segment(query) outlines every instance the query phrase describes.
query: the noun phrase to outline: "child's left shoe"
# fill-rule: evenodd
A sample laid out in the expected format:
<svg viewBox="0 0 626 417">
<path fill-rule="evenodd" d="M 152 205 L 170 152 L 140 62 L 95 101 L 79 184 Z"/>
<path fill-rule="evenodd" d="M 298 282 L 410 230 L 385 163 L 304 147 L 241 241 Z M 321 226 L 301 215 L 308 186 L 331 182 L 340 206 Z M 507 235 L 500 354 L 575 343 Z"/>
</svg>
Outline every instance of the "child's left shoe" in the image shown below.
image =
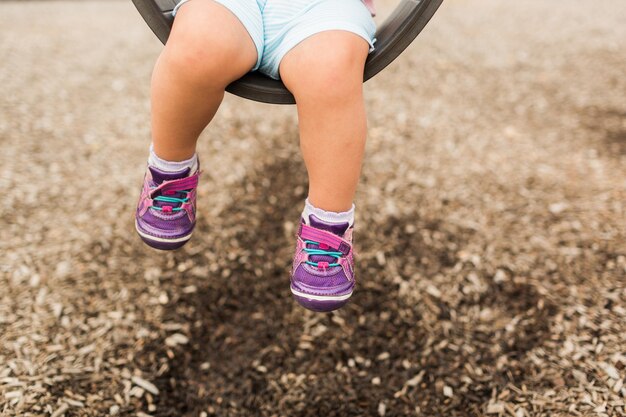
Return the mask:
<svg viewBox="0 0 626 417">
<path fill-rule="evenodd" d="M 303 218 L 298 231 L 296 250 L 292 268 L 291 285 L 291 292 L 298 303 L 307 309 L 318 312 L 329 312 L 337 309 L 346 304 L 351 296 L 355 286 L 354 271 L 354 259 L 352 245 L 353 228 L 348 223 L 336 224 L 327 223 L 319 219 L 314 215 L 310 215 L 308 225 Z"/>
</svg>

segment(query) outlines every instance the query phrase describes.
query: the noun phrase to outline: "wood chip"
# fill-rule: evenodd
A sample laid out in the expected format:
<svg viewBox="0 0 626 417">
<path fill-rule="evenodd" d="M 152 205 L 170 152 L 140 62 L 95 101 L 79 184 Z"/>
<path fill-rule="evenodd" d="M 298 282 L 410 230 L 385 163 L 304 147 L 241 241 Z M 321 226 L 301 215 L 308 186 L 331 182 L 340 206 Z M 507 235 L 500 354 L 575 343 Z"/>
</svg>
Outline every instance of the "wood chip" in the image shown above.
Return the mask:
<svg viewBox="0 0 626 417">
<path fill-rule="evenodd" d="M 159 390 L 158 389 L 155 385 L 148 381 L 142 378 L 137 376 L 133 376 L 131 379 L 132 382 L 138 386 L 144 389 L 154 395 L 158 395 L 159 394 Z"/>
<path fill-rule="evenodd" d="M 70 408 L 68 404 L 64 403 L 58 409 L 52 413 L 50 417 L 60 417 L 66 413 L 69 409 Z"/>
<path fill-rule="evenodd" d="M 384 417 L 386 413 L 386 405 L 384 402 L 380 402 L 378 405 L 378 414 L 380 417 Z"/>
<path fill-rule="evenodd" d="M 490 403 L 487 407 L 486 413 L 489 414 L 499 414 L 504 412 L 505 408 L 503 404 L 499 403 Z"/>
<path fill-rule="evenodd" d="M 167 346 L 174 347 L 178 345 L 183 345 L 188 343 L 189 339 L 184 335 L 180 333 L 175 333 L 165 339 L 165 343 Z"/>
<path fill-rule="evenodd" d="M 410 379 L 406 381 L 406 385 L 411 387 L 415 387 L 416 386 L 422 381 L 425 374 L 425 370 L 421 370 L 419 373 Z"/>
<path fill-rule="evenodd" d="M 615 380 L 620 380 L 621 378 L 619 373 L 615 367 L 609 363 L 603 362 L 601 366 L 605 373 L 611 378 Z"/>
</svg>

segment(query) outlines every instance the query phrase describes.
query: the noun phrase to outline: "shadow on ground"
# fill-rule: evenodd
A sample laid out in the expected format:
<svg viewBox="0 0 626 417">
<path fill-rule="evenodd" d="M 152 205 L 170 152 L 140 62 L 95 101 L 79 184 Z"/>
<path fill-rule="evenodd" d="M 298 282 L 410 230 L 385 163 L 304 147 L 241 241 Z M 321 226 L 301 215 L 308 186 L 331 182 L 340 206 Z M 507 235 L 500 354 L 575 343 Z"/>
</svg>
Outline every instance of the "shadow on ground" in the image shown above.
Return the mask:
<svg viewBox="0 0 626 417">
<path fill-rule="evenodd" d="M 427 414 L 480 415 L 495 388 L 520 383 L 531 366 L 524 353 L 543 342 L 556 309 L 529 284 L 510 281 L 497 283 L 481 275 L 482 289 L 459 299 L 436 297 L 418 291 L 417 299 L 404 296 L 402 280 L 414 286 L 417 275 L 428 281 L 431 277 L 471 273 L 474 267 L 456 255 L 475 232 L 412 214 L 399 218 L 393 217 L 360 231 L 358 238 L 365 254 L 384 236 L 386 261 L 383 266 L 374 256 L 359 259 L 358 270 L 361 280 L 357 295 L 343 311 L 333 314 L 314 314 L 297 307 L 289 295 L 288 277 L 293 241 L 293 225 L 284 219 L 297 219 L 304 193 L 299 179 L 305 177 L 304 167 L 291 155 L 276 158 L 250 174 L 241 182 L 242 195 L 223 212 L 228 214 L 219 234 L 224 237 L 193 253 L 175 253 L 175 264 L 184 265 L 189 257 L 207 273 L 205 277 L 184 272 L 161 280 L 161 285 L 171 297 L 163 321 L 188 328 L 188 345 L 168 346 L 167 333 L 145 345 L 134 359 L 147 375 L 153 374 L 159 389 L 156 416 L 198 415 L 201 411 L 217 415 L 361 416 L 378 414 L 380 407 L 388 408 L 387 415 L 406 415 L 418 409 Z M 211 225 L 201 219 L 196 236 L 211 235 Z M 486 310 L 493 313 L 482 320 L 470 320 Z"/>
</svg>

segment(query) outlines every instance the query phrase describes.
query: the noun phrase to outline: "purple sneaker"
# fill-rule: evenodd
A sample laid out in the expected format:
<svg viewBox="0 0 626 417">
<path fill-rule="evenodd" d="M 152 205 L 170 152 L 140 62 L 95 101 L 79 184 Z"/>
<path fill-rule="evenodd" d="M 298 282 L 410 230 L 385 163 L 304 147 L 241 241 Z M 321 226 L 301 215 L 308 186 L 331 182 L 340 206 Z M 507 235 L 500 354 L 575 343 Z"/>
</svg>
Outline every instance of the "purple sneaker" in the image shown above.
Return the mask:
<svg viewBox="0 0 626 417">
<path fill-rule="evenodd" d="M 135 224 L 137 232 L 144 242 L 154 248 L 164 250 L 171 250 L 179 248 L 185 244 L 190 238 L 195 225 L 196 190 L 199 177 L 199 170 L 190 176 L 190 168 L 177 172 L 165 172 L 149 166 L 145 176 L 143 188 L 137 207 Z"/>
<path fill-rule="evenodd" d="M 313 215 L 309 215 L 309 226 L 302 221 L 298 232 L 296 250 L 293 264 L 291 282 L 291 292 L 298 303 L 309 310 L 320 312 L 327 312 L 335 310 L 345 305 L 352 294 L 355 285 L 352 243 L 353 228 L 348 223 L 338 224 L 329 224 L 319 219 Z"/>
</svg>

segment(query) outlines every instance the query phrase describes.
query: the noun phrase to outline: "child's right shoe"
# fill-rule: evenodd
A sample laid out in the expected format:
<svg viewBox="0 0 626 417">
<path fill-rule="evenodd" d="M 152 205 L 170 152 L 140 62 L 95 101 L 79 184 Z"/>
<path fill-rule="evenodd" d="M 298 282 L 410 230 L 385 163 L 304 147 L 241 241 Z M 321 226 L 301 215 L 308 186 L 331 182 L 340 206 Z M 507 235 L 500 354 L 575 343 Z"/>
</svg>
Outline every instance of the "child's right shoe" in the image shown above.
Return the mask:
<svg viewBox="0 0 626 417">
<path fill-rule="evenodd" d="M 196 193 L 199 177 L 199 170 L 190 176 L 190 168 L 175 172 L 165 172 L 154 167 L 148 166 L 136 213 L 135 224 L 138 234 L 145 243 L 154 248 L 164 250 L 173 250 L 181 247 L 190 239 L 195 225 Z"/>
</svg>

